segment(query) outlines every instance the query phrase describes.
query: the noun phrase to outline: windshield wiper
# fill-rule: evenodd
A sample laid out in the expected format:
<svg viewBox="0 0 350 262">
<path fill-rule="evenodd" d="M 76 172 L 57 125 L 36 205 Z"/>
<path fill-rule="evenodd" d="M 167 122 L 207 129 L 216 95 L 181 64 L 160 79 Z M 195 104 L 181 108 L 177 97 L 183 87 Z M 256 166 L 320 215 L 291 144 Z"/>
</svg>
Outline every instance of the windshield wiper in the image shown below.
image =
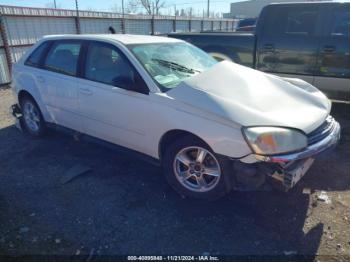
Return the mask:
<svg viewBox="0 0 350 262">
<path fill-rule="evenodd" d="M 157 62 L 159 64 L 170 68 L 179 71 L 192 74 L 197 73 L 195 72 L 201 73 L 201 71 L 195 69 L 189 68 L 187 67 L 174 62 L 168 61 L 166 60 L 153 58 L 153 59 L 150 60 Z"/>
</svg>

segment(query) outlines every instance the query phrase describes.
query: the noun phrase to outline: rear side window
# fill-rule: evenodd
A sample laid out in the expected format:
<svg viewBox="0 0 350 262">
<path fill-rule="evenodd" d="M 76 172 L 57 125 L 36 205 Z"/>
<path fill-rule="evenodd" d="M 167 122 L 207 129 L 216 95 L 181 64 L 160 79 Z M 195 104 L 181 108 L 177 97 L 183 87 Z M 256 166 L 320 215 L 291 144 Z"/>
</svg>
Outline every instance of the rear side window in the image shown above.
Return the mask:
<svg viewBox="0 0 350 262">
<path fill-rule="evenodd" d="M 77 72 L 77 67 L 79 55 L 81 47 L 81 42 L 60 41 L 54 43 L 50 49 L 47 55 L 44 65 L 46 69 L 60 73 L 74 76 Z"/>
<path fill-rule="evenodd" d="M 40 60 L 42 57 L 49 43 L 47 42 L 45 42 L 40 45 L 40 46 L 35 49 L 25 62 L 25 66 L 26 65 L 37 67 L 39 66 Z"/>
<path fill-rule="evenodd" d="M 316 27 L 318 16 L 319 11 L 318 7 L 314 6 L 297 6 L 295 7 L 281 7 L 271 8 L 271 9 L 266 19 L 265 30 L 268 35 L 301 35 L 308 36 L 314 34 Z"/>
<path fill-rule="evenodd" d="M 336 36 L 345 36 L 350 37 L 350 9 L 348 8 L 338 8 L 333 11 L 332 24 L 332 28 L 331 35 Z"/>
</svg>

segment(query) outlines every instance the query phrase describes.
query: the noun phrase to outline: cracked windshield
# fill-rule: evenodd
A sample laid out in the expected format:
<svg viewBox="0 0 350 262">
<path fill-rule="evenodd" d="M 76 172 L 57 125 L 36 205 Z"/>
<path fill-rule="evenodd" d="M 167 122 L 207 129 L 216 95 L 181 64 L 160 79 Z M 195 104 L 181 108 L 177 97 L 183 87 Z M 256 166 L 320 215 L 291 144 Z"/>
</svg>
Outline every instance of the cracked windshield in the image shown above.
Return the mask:
<svg viewBox="0 0 350 262">
<path fill-rule="evenodd" d="M 187 43 L 158 43 L 156 44 L 143 44 L 130 46 L 130 49 L 137 58 L 156 82 L 162 87 L 163 91 L 166 91 L 177 86 L 182 81 L 192 76 L 200 73 L 208 69 L 218 62 L 209 55 L 201 50 Z"/>
</svg>

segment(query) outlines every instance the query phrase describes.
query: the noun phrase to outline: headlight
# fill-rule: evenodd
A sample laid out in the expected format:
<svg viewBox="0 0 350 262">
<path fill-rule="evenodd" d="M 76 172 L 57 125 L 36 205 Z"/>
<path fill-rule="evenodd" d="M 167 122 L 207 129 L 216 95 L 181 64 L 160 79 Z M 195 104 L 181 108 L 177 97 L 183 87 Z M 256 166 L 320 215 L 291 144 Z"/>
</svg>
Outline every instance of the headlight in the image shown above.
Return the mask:
<svg viewBox="0 0 350 262">
<path fill-rule="evenodd" d="M 252 149 L 256 154 L 263 155 L 269 155 L 285 153 L 299 150 L 305 148 L 307 145 L 307 137 L 300 131 L 292 129 L 276 127 L 250 127 L 242 130 L 245 136 Z"/>
</svg>

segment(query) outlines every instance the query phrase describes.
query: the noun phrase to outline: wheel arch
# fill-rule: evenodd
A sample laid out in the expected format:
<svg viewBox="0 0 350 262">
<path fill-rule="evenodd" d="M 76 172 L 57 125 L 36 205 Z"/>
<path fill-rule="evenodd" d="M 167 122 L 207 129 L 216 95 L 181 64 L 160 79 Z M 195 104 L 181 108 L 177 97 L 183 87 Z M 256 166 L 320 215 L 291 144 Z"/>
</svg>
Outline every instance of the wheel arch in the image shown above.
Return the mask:
<svg viewBox="0 0 350 262">
<path fill-rule="evenodd" d="M 46 122 L 50 122 L 49 120 L 51 119 L 49 114 L 48 113 L 46 108 L 42 102 L 40 94 L 39 93 L 36 97 L 36 90 L 34 90 L 34 92 L 29 91 L 31 90 L 24 89 L 20 89 L 17 94 L 17 98 L 19 105 L 21 104 L 21 100 L 26 97 L 31 99 L 35 102 L 39 109 L 43 117 Z"/>
<path fill-rule="evenodd" d="M 200 140 L 204 143 L 210 148 L 211 148 L 206 141 L 197 135 L 188 131 L 179 129 L 173 129 L 168 131 L 161 137 L 158 148 L 158 154 L 160 161 L 161 161 L 167 146 L 171 144 L 174 141 L 180 138 L 181 137 L 188 136 L 192 136 Z"/>
<path fill-rule="evenodd" d="M 19 91 L 18 94 L 18 102 L 20 103 L 23 98 L 28 97 L 33 100 L 33 101 L 37 103 L 35 99 L 31 93 L 26 90 L 23 90 L 23 89 Z"/>
</svg>

